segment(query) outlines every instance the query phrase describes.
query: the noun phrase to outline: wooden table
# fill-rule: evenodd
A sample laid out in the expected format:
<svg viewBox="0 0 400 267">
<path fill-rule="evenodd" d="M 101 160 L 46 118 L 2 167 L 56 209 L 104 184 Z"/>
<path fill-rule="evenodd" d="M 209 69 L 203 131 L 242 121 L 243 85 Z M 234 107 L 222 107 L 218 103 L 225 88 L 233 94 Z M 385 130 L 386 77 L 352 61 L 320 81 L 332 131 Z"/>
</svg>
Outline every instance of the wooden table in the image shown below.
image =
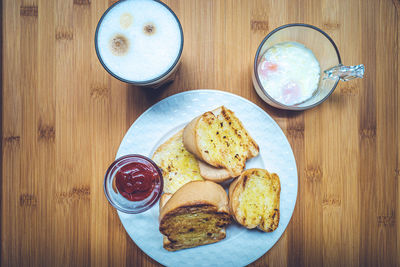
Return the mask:
<svg viewBox="0 0 400 267">
<path fill-rule="evenodd" d="M 399 51 L 400 41 L 400 2 L 396 0 L 333 1 L 329 0 L 275 1 L 169 0 L 165 2 L 178 14 L 184 30 L 185 43 L 181 68 L 174 83 L 167 88 L 154 92 L 132 87 L 111 77 L 99 63 L 94 50 L 94 31 L 99 18 L 112 1 L 97 0 L 3 0 L 2 5 L 2 133 L 1 218 L 1 266 L 154 266 L 159 264 L 142 252 L 129 238 L 103 193 L 103 174 L 113 160 L 124 134 L 137 117 L 149 107 L 165 97 L 182 91 L 206 88 L 228 91 L 249 99 L 270 114 L 282 128 L 294 150 L 299 174 L 299 188 L 296 206 L 291 222 L 282 237 L 271 250 L 252 266 L 339 266 L 400 266 L 400 154 L 400 107 Z M 365 79 L 339 84 L 332 96 L 320 106 L 304 112 L 291 112 L 274 109 L 263 102 L 251 87 L 251 64 L 257 47 L 265 35 L 279 25 L 300 22 L 312 24 L 324 30 L 335 40 L 345 65 L 366 64 Z"/>
</svg>

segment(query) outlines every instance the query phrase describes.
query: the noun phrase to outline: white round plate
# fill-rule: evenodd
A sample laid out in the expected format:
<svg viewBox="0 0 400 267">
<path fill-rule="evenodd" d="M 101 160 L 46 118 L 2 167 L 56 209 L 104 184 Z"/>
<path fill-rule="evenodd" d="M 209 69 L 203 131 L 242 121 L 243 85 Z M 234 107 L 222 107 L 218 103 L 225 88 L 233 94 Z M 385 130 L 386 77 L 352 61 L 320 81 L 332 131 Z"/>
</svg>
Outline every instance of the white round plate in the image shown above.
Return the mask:
<svg viewBox="0 0 400 267">
<path fill-rule="evenodd" d="M 281 183 L 280 210 L 280 220 L 278 228 L 274 232 L 266 233 L 255 229 L 249 230 L 234 223 L 227 227 L 227 235 L 225 239 L 216 243 L 173 252 L 166 251 L 162 245 L 163 238 L 159 230 L 158 216 L 159 212 L 158 203 L 146 212 L 135 215 L 131 215 L 118 212 L 121 222 L 132 239 L 145 253 L 158 262 L 167 266 L 243 266 L 251 263 L 266 253 L 279 239 L 288 225 L 294 209 L 297 196 L 298 179 L 295 159 L 291 147 L 281 129 L 269 115 L 253 103 L 239 96 L 226 92 L 214 90 L 194 90 L 173 95 L 155 104 L 142 114 L 132 125 L 122 141 L 117 154 L 117 158 L 127 154 L 140 154 L 151 157 L 156 148 L 183 127 L 195 117 L 223 105 L 235 112 L 236 116 L 240 119 L 250 134 L 260 147 L 260 155 L 246 162 L 246 168 L 264 168 L 279 175 Z"/>
</svg>

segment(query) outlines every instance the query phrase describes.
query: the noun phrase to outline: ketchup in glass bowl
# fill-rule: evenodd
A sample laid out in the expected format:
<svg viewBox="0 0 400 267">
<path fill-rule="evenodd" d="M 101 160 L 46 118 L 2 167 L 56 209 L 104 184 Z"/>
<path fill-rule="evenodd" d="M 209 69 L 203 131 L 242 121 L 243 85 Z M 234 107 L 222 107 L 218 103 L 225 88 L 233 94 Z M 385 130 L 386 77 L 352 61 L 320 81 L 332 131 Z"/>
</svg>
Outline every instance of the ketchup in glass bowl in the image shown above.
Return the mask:
<svg viewBox="0 0 400 267">
<path fill-rule="evenodd" d="M 162 172 L 152 160 L 144 156 L 135 154 L 131 154 L 119 158 L 112 163 L 105 174 L 104 187 L 105 194 L 111 205 L 121 212 L 133 214 L 144 212 L 153 206 L 161 196 L 163 189 L 163 181 Z"/>
</svg>

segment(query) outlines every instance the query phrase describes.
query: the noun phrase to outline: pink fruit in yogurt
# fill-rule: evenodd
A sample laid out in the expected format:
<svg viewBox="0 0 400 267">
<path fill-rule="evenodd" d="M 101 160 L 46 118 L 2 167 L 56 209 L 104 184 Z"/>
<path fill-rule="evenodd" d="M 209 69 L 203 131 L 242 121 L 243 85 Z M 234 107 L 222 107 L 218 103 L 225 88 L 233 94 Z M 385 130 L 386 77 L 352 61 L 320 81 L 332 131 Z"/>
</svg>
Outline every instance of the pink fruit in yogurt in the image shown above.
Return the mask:
<svg viewBox="0 0 400 267">
<path fill-rule="evenodd" d="M 296 103 L 301 96 L 301 90 L 297 84 L 293 82 L 291 82 L 287 84 L 282 88 L 282 102 L 287 105 L 292 105 Z"/>
<path fill-rule="evenodd" d="M 267 61 L 264 59 L 260 62 L 259 67 L 259 75 L 261 75 L 265 77 L 267 77 L 270 72 L 274 72 L 277 71 L 278 67 L 278 65 L 272 62 Z"/>
</svg>

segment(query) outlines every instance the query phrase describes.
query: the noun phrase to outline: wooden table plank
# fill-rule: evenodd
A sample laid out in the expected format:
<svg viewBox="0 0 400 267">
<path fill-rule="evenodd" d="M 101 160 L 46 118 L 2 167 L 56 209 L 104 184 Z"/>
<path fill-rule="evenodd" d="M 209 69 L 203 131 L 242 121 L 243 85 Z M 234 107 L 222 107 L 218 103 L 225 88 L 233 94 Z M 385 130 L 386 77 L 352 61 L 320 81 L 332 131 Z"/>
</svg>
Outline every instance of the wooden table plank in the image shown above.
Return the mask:
<svg viewBox="0 0 400 267">
<path fill-rule="evenodd" d="M 398 0 L 367 1 L 323 0 L 284 1 L 194 0 L 165 0 L 179 17 L 184 30 L 185 40 L 182 64 L 174 83 L 158 91 L 136 88 L 113 79 L 99 63 L 93 47 L 94 30 L 100 17 L 113 0 L 3 0 L 2 5 L 2 143 L 1 208 L 1 266 L 125 266 L 156 266 L 160 265 L 143 253 L 127 235 L 116 214 L 105 199 L 102 185 L 104 172 L 113 159 L 124 134 L 137 117 L 152 105 L 170 95 L 187 90 L 207 88 L 228 91 L 249 99 L 270 114 L 284 131 L 293 149 L 298 167 L 299 185 L 296 207 L 290 224 L 278 243 L 251 266 L 360 266 L 400 266 L 400 185 L 399 181 L 400 83 L 399 55 L 400 33 L 400 4 Z M 352 65 L 362 63 L 366 65 L 365 79 L 342 83 L 322 106 L 303 112 L 280 111 L 267 105 L 256 95 L 251 82 L 251 68 L 255 51 L 265 35 L 279 25 L 300 22 L 312 24 L 326 31 L 336 42 L 344 64 Z"/>
</svg>

